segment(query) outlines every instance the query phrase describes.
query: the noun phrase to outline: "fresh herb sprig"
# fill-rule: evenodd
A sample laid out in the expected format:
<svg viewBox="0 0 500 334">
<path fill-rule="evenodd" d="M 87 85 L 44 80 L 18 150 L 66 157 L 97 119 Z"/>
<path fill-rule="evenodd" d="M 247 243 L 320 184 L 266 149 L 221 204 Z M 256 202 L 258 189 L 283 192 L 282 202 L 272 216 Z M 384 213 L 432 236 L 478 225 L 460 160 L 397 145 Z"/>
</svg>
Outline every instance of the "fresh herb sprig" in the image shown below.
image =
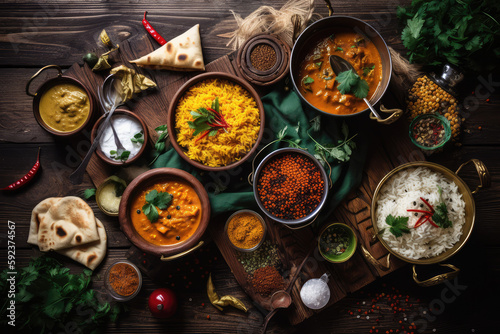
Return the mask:
<svg viewBox="0 0 500 334">
<path fill-rule="evenodd" d="M 100 325 L 116 321 L 119 314 L 127 308 L 123 304 L 106 302 L 98 296 L 97 292 L 90 287 L 92 271 L 85 269 L 78 275 L 69 273 L 70 269 L 61 265 L 57 260 L 45 255 L 31 260 L 28 266 L 23 268 L 17 268 L 15 301 L 16 321 L 16 331 L 25 333 L 64 332 L 68 329 L 67 324 L 76 324 L 78 331 L 83 333 L 92 332 Z M 3 296 L 7 296 L 10 284 L 7 279 L 12 276 L 6 268 L 0 275 L 0 291 Z M 1 317 L 0 324 L 3 328 L 8 328 L 9 302 L 1 303 L 0 313 Z"/>
<path fill-rule="evenodd" d="M 362 99 L 368 97 L 369 86 L 366 80 L 360 78 L 360 76 L 352 69 L 342 72 L 338 74 L 335 80 L 339 83 L 338 88 L 341 94 L 347 94 L 352 93 L 358 98 Z"/>
<path fill-rule="evenodd" d="M 138 143 L 143 144 L 144 142 L 143 132 L 142 129 L 139 133 L 135 134 L 133 138 L 131 138 L 131 142 L 134 143 Z"/>
<path fill-rule="evenodd" d="M 441 187 L 438 187 L 439 194 L 440 198 L 440 203 L 435 207 L 435 211 L 433 215 L 432 214 L 432 219 L 435 224 L 442 228 L 447 228 L 452 227 L 452 222 L 448 217 L 448 210 L 446 204 L 443 199 L 442 196 L 442 192 L 443 192 Z"/>
<path fill-rule="evenodd" d="M 200 134 L 202 135 L 196 139 L 195 143 L 199 141 L 203 138 L 207 136 L 214 136 L 221 130 L 228 132 L 229 125 L 224 118 L 219 109 L 219 101 L 217 96 L 212 103 L 211 108 L 199 108 L 195 111 L 191 111 L 190 113 L 193 118 L 193 121 L 188 121 L 189 128 L 194 129 L 193 138 Z"/>
<path fill-rule="evenodd" d="M 341 132 L 344 138 L 343 140 L 338 140 L 337 144 L 321 144 L 317 141 L 311 136 L 310 131 L 319 131 L 320 125 L 320 116 L 317 116 L 310 121 L 311 125 L 310 129 L 307 133 L 310 139 L 314 141 L 315 145 L 315 157 L 324 165 L 331 158 L 344 162 L 349 160 L 351 155 L 353 151 L 356 147 L 356 144 L 353 140 L 358 134 L 349 137 L 349 130 L 347 125 L 344 121 L 341 128 Z"/>
<path fill-rule="evenodd" d="M 166 147 L 166 140 L 169 136 L 168 129 L 166 124 L 163 124 L 165 125 L 158 126 L 155 130 L 159 136 L 155 143 L 154 147 L 156 152 L 156 154 L 154 158 L 149 165 L 152 165 L 163 152 L 165 151 Z"/>
<path fill-rule="evenodd" d="M 122 151 L 120 155 L 117 154 L 119 153 L 115 150 L 111 150 L 110 153 L 110 158 L 124 162 L 128 159 L 131 153 L 130 151 L 126 150 Z"/>
<path fill-rule="evenodd" d="M 86 200 L 90 199 L 91 197 L 95 196 L 96 192 L 96 189 L 94 188 L 87 188 L 89 189 L 85 189 L 83 193 L 83 198 Z"/>
<path fill-rule="evenodd" d="M 441 66 L 448 62 L 470 72 L 494 71 L 499 68 L 500 46 L 500 24 L 497 19 L 500 15 L 500 7 L 497 0 L 432 0 L 428 1 L 414 0 L 409 7 L 398 7 L 397 15 L 404 27 L 401 37 L 403 44 L 408 50 L 408 55 L 410 62 L 433 66 Z"/>
<path fill-rule="evenodd" d="M 397 237 L 401 237 L 404 233 L 410 233 L 410 229 L 409 229 L 407 224 L 409 219 L 409 217 L 401 217 L 403 216 L 394 217 L 393 215 L 389 214 L 386 218 L 386 225 L 387 223 L 390 227 L 391 226 L 389 230 L 393 235 Z"/>
<path fill-rule="evenodd" d="M 151 222 L 155 222 L 159 219 L 159 214 L 157 208 L 162 210 L 167 209 L 170 205 L 172 201 L 173 196 L 166 192 L 158 192 L 157 190 L 153 190 L 147 193 L 145 197 L 146 203 L 143 205 L 142 210 L 147 217 Z"/>
</svg>

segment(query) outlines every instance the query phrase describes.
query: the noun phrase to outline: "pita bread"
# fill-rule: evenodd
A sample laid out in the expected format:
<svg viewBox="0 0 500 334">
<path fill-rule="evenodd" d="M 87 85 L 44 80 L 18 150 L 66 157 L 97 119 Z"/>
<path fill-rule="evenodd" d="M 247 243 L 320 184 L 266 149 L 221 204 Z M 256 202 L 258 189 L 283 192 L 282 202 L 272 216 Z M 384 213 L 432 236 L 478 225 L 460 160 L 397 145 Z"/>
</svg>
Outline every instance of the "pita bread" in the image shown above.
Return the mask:
<svg viewBox="0 0 500 334">
<path fill-rule="evenodd" d="M 31 219 L 30 234 L 27 242 L 34 243 L 34 236 L 37 236 L 36 243 L 42 251 L 57 250 L 80 245 L 99 240 L 94 214 L 92 210 L 87 203 L 78 197 L 69 196 L 61 198 L 49 198 L 39 203 L 33 210 Z"/>
<path fill-rule="evenodd" d="M 107 241 L 107 237 L 105 229 L 102 223 L 97 218 L 95 219 L 98 233 L 100 239 L 96 241 L 92 242 L 79 246 L 58 250 L 55 252 L 66 256 L 84 265 L 90 269 L 93 270 L 101 263 L 104 258 L 106 253 Z"/>
<path fill-rule="evenodd" d="M 142 67 L 148 67 L 158 69 L 163 69 L 187 71 L 194 70 L 205 70 L 200 36 L 199 31 L 199 23 L 186 32 L 170 41 L 158 49 L 136 60 L 130 61 L 130 63 L 134 63 Z"/>
</svg>

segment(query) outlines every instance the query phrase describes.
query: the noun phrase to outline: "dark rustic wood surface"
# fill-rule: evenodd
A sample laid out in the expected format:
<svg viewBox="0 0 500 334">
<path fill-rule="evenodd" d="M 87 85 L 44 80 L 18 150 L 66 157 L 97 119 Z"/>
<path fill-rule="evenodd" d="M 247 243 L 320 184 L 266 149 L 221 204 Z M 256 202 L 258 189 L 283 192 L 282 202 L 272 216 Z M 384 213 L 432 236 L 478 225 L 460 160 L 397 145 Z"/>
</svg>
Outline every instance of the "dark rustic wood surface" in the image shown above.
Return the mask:
<svg viewBox="0 0 500 334">
<path fill-rule="evenodd" d="M 25 81 L 40 67 L 56 63 L 67 69 L 87 51 L 97 49 L 98 33 L 105 27 L 115 42 L 145 35 L 140 21 L 145 9 L 152 24 L 168 39 L 178 35 L 196 23 L 200 23 L 204 55 L 207 63 L 231 52 L 225 45 L 225 40 L 215 36 L 214 29 L 227 26 L 224 20 L 231 19 L 230 8 L 244 17 L 264 3 L 280 7 L 285 1 L 167 1 L 84 1 L 61 2 L 52 0 L 42 1 L 8 1 L 0 3 L 2 25 L 0 29 L 0 185 L 4 186 L 23 175 L 34 163 L 37 148 L 42 146 L 42 170 L 30 186 L 12 194 L 0 194 L 0 270 L 6 267 L 6 220 L 16 221 L 16 260 L 19 267 L 25 265 L 30 257 L 41 254 L 26 243 L 31 209 L 45 197 L 79 194 L 92 184 L 87 175 L 81 186 L 72 186 L 66 179 L 78 162 L 77 153 L 64 141 L 56 140 L 41 129 L 32 115 L 31 100 L 24 92 Z M 373 326 L 381 333 L 407 325 L 401 312 L 394 314 L 389 302 L 378 301 L 379 309 L 367 319 L 363 312 L 371 308 L 373 295 L 381 293 L 397 293 L 407 297 L 413 306 L 406 309 L 407 317 L 413 314 L 418 326 L 415 332 L 460 333 L 489 332 L 497 322 L 495 317 L 500 277 L 500 230 L 498 226 L 500 191 L 500 157 L 499 86 L 492 87 L 491 95 L 473 76 L 467 78 L 461 92 L 462 99 L 468 96 L 479 104 L 467 112 L 462 146 L 429 158 L 454 170 L 463 162 L 471 158 L 481 159 L 488 167 L 492 176 L 492 187 L 476 194 L 477 223 L 468 244 L 449 261 L 462 269 L 457 284 L 462 286 L 453 302 L 445 303 L 444 311 L 435 316 L 428 309 L 439 307 L 439 299 L 453 296 L 453 291 L 443 286 L 420 288 L 411 281 L 411 268 L 407 266 L 347 296 L 333 306 L 299 325 L 291 327 L 284 313 L 277 315 L 270 324 L 269 333 L 368 333 Z M 171 265 L 171 273 L 159 280 L 146 279 L 142 292 L 137 299 L 129 304 L 130 313 L 119 322 L 108 326 L 108 332 L 132 333 L 141 332 L 200 333 L 253 333 L 262 324 L 263 315 L 253 306 L 248 314 L 229 308 L 222 313 L 210 306 L 205 290 L 206 272 L 212 272 L 215 286 L 219 294 L 233 294 L 252 307 L 251 301 L 239 286 L 213 242 L 202 252 Z M 336 12 L 361 18 L 375 25 L 389 44 L 399 51 L 403 51 L 399 37 L 395 6 L 409 1 L 392 2 L 366 0 L 334 2 Z M 172 286 L 179 296 L 180 310 L 172 320 L 160 321 L 151 317 L 147 308 L 147 295 L 160 286 Z M 108 233 L 108 255 L 97 273 L 102 273 L 114 260 L 126 257 L 131 245 L 119 229 L 117 220 L 102 215 L 93 203 L 92 208 L 105 225 Z M 462 174 L 465 181 L 472 186 L 478 183 L 475 170 L 467 169 Z M 384 138 L 388 129 L 374 125 L 372 135 Z M 316 1 L 316 12 L 326 16 L 327 12 L 322 1 Z M 83 267 L 61 258 L 76 273 Z M 434 272 L 433 268 L 418 268 L 422 276 Z M 102 279 L 95 275 L 94 282 L 97 289 L 102 289 Z M 384 141 L 383 150 L 394 150 L 391 141 Z M 500 82 L 498 75 L 493 81 Z M 406 162 L 402 155 L 401 163 Z"/>
</svg>

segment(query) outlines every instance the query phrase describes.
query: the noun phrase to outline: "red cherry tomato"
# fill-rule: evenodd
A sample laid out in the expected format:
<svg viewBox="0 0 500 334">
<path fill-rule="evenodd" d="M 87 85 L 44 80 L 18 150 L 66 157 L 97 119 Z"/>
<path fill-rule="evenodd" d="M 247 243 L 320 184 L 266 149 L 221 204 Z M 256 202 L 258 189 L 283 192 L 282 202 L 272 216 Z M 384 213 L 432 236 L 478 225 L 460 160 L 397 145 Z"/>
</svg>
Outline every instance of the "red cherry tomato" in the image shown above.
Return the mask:
<svg viewBox="0 0 500 334">
<path fill-rule="evenodd" d="M 148 301 L 150 312 L 151 310 L 152 315 L 158 318 L 168 318 L 174 315 L 177 309 L 177 300 L 175 295 L 173 291 L 169 289 L 163 288 L 159 288 L 154 291 L 150 296 Z"/>
</svg>

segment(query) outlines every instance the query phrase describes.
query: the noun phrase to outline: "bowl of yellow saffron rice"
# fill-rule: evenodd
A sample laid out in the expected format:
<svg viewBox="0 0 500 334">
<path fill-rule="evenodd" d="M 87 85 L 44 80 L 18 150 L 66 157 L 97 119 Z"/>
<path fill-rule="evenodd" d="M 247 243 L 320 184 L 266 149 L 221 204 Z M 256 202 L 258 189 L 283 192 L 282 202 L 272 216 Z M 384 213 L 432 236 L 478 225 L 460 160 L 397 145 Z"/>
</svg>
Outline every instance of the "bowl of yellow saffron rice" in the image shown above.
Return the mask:
<svg viewBox="0 0 500 334">
<path fill-rule="evenodd" d="M 175 95 L 169 108 L 167 121 L 167 125 L 172 145 L 182 158 L 192 165 L 203 170 L 212 171 L 218 171 L 232 169 L 240 165 L 254 153 L 263 135 L 264 125 L 264 110 L 263 105 L 257 93 L 250 84 L 233 75 L 220 72 L 212 72 L 199 75 L 191 79 L 182 86 Z"/>
</svg>

